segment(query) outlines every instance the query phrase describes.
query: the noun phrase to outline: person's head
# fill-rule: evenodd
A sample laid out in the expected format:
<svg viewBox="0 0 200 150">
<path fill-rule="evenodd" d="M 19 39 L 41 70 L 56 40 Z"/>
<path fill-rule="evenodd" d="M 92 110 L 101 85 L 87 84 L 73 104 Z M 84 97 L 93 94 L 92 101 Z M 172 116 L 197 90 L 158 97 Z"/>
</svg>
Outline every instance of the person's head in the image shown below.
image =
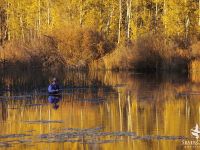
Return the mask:
<svg viewBox="0 0 200 150">
<path fill-rule="evenodd" d="M 54 77 L 52 80 L 52 84 L 56 84 L 57 83 L 57 79 Z"/>
</svg>

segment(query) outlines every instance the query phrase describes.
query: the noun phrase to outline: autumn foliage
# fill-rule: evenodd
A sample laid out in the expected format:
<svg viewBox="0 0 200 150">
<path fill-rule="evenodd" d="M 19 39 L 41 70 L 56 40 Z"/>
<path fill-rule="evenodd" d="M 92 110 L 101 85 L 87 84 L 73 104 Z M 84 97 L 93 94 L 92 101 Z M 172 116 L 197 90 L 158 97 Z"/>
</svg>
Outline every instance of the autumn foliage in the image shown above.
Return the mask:
<svg viewBox="0 0 200 150">
<path fill-rule="evenodd" d="M 106 39 L 98 32 L 92 29 L 88 28 L 84 28 L 68 26 L 64 26 L 66 27 L 58 29 L 48 35 L 44 35 L 39 38 L 31 40 L 29 43 L 14 41 L 12 41 L 6 44 L 3 51 L 1 51 L 1 59 L 5 59 L 9 62 L 13 64 L 19 62 L 33 67 L 36 66 L 46 68 L 61 68 L 59 67 L 68 68 L 86 68 L 88 63 L 89 63 L 93 60 L 97 60 L 99 58 L 103 56 L 107 53 L 113 48 L 113 44 Z"/>
<path fill-rule="evenodd" d="M 148 34 L 142 37 L 141 37 L 136 41 L 131 41 L 128 43 L 121 45 L 118 46 L 115 51 L 112 52 L 104 56 L 104 57 L 97 61 L 93 61 L 91 64 L 91 68 L 96 69 L 101 69 L 124 70 L 135 70 L 143 72 L 147 72 L 170 71 L 177 71 L 186 72 L 188 69 L 188 64 L 190 60 L 191 55 L 188 50 L 184 49 L 180 49 L 173 41 L 166 43 L 164 36 L 160 34 L 152 35 L 153 34 Z"/>
<path fill-rule="evenodd" d="M 63 68 L 67 67 L 74 68 L 93 66 L 92 68 L 98 68 L 111 69 L 116 68 L 120 69 L 159 70 L 172 70 L 176 68 L 181 68 L 184 70 L 189 62 L 193 59 L 198 59 L 196 54 L 200 53 L 196 51 L 193 45 L 198 45 L 200 34 L 200 5 L 199 1 L 187 0 L 183 1 L 177 0 L 145 0 L 141 1 L 125 0 L 114 1 L 106 0 L 80 0 L 58 0 L 54 1 L 48 0 L 0 0 L 0 49 L 1 61 L 13 63 L 19 62 L 31 66 L 38 65 L 45 68 Z"/>
</svg>

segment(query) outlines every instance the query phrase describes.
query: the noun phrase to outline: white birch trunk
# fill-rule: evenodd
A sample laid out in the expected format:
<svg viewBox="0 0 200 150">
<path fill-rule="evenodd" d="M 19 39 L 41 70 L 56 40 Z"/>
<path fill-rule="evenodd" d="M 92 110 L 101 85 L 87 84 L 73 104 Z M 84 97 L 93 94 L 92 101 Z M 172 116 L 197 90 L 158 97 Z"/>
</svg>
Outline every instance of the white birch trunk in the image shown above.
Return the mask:
<svg viewBox="0 0 200 150">
<path fill-rule="evenodd" d="M 51 15 L 50 8 L 50 2 L 51 4 L 50 0 L 48 0 L 47 4 L 48 2 L 47 7 L 47 20 L 48 28 L 50 25 L 50 13 Z"/>
<path fill-rule="evenodd" d="M 127 38 L 129 41 L 130 37 L 130 29 L 131 15 L 131 10 L 132 4 L 132 0 L 127 0 Z"/>
<path fill-rule="evenodd" d="M 166 15 L 166 0 L 164 0 L 164 7 L 163 5 L 164 9 L 164 18 Z M 164 28 L 166 31 L 166 22 L 164 22 Z M 165 19 L 165 21 L 166 21 L 166 20 Z"/>
<path fill-rule="evenodd" d="M 121 28 L 122 14 L 122 0 L 119 0 L 119 17 L 118 30 L 118 45 L 120 43 L 121 35 Z"/>
</svg>

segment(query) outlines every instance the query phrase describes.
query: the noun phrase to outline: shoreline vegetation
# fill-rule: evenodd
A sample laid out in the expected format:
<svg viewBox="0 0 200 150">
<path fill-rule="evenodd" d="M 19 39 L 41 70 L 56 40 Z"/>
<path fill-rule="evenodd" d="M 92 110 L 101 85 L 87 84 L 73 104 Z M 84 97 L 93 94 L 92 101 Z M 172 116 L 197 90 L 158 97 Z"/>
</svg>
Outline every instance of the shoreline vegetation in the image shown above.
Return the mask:
<svg viewBox="0 0 200 150">
<path fill-rule="evenodd" d="M 4 0 L 0 2 L 0 67 L 5 69 L 11 66 L 25 68 L 40 68 L 44 70 L 55 70 L 66 69 L 79 70 L 83 69 L 96 70 L 132 70 L 140 72 L 161 72 L 165 71 L 170 72 L 193 72 L 199 68 L 200 44 L 200 3 L 196 1 L 187 1 L 181 2 L 177 0 L 169 0 L 168 2 L 161 0 L 154 1 L 146 0 L 142 2 L 137 2 L 130 0 L 111 1 L 107 0 L 103 1 L 75 1 L 70 1 L 60 0 L 56 1 L 44 0 L 33 1 L 21 0 L 17 2 L 13 0 Z"/>
</svg>

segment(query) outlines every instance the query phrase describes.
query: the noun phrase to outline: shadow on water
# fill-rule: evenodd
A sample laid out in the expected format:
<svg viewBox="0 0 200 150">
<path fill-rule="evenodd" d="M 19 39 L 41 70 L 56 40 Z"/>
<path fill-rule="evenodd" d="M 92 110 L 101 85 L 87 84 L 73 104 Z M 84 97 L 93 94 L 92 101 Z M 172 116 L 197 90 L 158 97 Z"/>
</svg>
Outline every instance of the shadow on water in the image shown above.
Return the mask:
<svg viewBox="0 0 200 150">
<path fill-rule="evenodd" d="M 200 95 L 197 94 L 200 90 L 199 83 L 191 82 L 187 75 L 173 74 L 168 75 L 148 74 L 148 75 L 129 72 L 69 72 L 61 73 L 57 77 L 62 87 L 61 97 L 53 95 L 49 95 L 46 93 L 49 82 L 53 75 L 34 71 L 34 73 L 28 72 L 9 74 L 4 73 L 1 79 L 0 112 L 0 141 L 0 146 L 4 147 L 11 146 L 22 149 L 49 149 L 49 142 L 52 149 L 65 149 L 69 148 L 80 149 L 90 148 L 99 149 L 147 149 L 151 146 L 151 149 L 167 149 L 170 147 L 175 148 L 183 146 L 180 140 L 192 139 L 190 131 L 196 124 L 200 123 Z M 187 96 L 183 96 L 179 93 L 187 93 Z M 190 94 L 195 91 L 196 95 Z M 10 89 L 6 89 L 7 85 Z"/>
</svg>

